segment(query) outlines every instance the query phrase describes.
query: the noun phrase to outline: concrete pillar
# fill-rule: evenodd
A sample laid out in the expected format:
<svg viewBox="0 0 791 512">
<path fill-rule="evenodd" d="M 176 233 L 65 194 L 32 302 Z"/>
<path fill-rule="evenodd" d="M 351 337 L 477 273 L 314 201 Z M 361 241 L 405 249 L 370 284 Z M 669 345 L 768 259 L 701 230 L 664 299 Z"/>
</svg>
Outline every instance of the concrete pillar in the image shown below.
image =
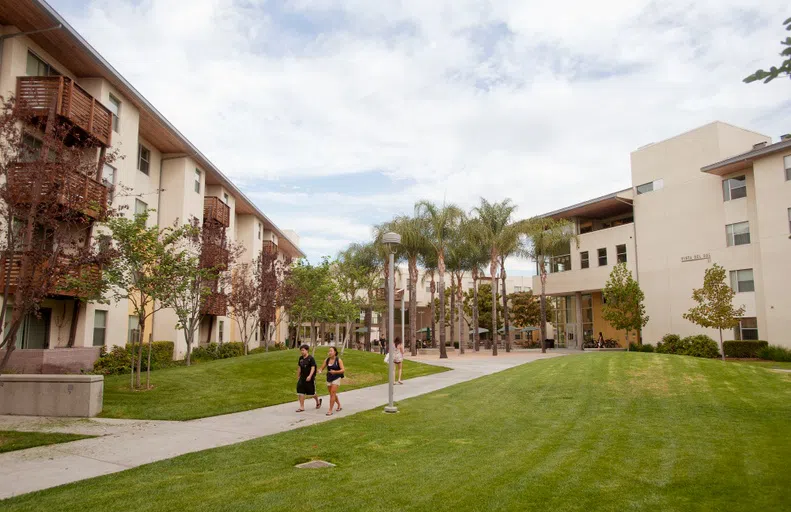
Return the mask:
<svg viewBox="0 0 791 512">
<path fill-rule="evenodd" d="M 575 306 L 576 310 L 575 314 L 576 318 L 575 336 L 576 348 L 582 350 L 584 342 L 583 335 L 583 327 L 582 310 L 581 303 L 582 295 L 580 291 L 575 294 Z"/>
</svg>

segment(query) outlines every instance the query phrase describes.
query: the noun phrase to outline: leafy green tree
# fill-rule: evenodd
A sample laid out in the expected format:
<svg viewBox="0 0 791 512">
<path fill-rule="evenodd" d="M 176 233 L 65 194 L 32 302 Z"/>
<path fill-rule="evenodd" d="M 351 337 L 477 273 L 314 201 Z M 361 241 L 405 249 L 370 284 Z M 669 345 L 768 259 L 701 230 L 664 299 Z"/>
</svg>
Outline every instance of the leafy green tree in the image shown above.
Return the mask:
<svg viewBox="0 0 791 512">
<path fill-rule="evenodd" d="M 758 70 L 744 79 L 745 84 L 761 80 L 766 84 L 781 76 L 787 76 L 791 77 L 791 37 L 786 37 L 785 41 L 781 41 L 781 45 L 785 47 L 779 55 L 784 58 L 779 67 L 772 66 L 769 70 L 758 69 Z M 791 31 L 791 17 L 782 22 L 785 27 L 786 31 Z"/>
<path fill-rule="evenodd" d="M 736 328 L 739 324 L 739 319 L 745 312 L 744 305 L 736 309 L 733 305 L 733 300 L 735 293 L 726 280 L 726 272 L 723 267 L 715 263 L 705 271 L 703 288 L 693 289 L 692 299 L 698 304 L 682 316 L 693 323 L 705 328 L 715 328 L 719 330 L 720 344 L 720 349 L 723 361 L 725 360 L 722 331 L 724 329 Z"/>
<path fill-rule="evenodd" d="M 620 263 L 613 268 L 603 291 L 604 303 L 602 310 L 602 317 L 612 326 L 617 329 L 626 331 L 627 345 L 630 331 L 637 331 L 639 340 L 639 331 L 647 324 L 649 317 L 645 314 L 644 295 L 639 285 L 627 268 L 625 263 Z"/>
<path fill-rule="evenodd" d="M 524 292 L 516 292 L 509 295 L 510 306 L 509 314 L 514 325 L 518 327 L 523 328 L 537 325 L 540 321 L 541 316 L 540 311 L 540 305 L 539 301 L 533 294 L 531 290 Z"/>
<path fill-rule="evenodd" d="M 478 327 L 488 330 L 489 334 L 488 339 L 493 339 L 492 335 L 494 328 L 492 320 L 493 303 L 491 292 L 491 283 L 481 283 L 478 288 L 478 303 L 480 310 L 478 316 Z M 465 291 L 464 300 L 464 305 L 465 313 L 469 316 L 473 316 L 473 311 L 475 299 L 475 289 Z M 499 325 L 502 321 L 503 312 L 501 302 L 501 298 L 498 293 L 494 301 L 497 313 L 497 322 Z M 475 329 L 474 324 L 471 328 Z"/>
<path fill-rule="evenodd" d="M 333 307 L 339 293 L 332 278 L 329 260 L 325 257 L 320 265 L 313 265 L 304 260 L 300 260 L 293 269 L 289 277 L 293 286 L 300 291 L 296 294 L 292 307 L 292 313 L 301 320 L 306 320 L 310 322 L 311 330 L 311 340 L 312 352 L 315 353 L 316 347 L 316 325 L 331 321 L 334 317 L 335 311 Z"/>
</svg>

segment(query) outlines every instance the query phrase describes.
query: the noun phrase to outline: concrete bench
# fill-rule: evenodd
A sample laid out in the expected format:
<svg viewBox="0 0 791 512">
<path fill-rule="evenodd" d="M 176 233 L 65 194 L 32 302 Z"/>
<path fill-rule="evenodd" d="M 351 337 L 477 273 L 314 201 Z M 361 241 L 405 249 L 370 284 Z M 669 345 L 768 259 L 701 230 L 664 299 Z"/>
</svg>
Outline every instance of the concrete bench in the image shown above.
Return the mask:
<svg viewBox="0 0 791 512">
<path fill-rule="evenodd" d="M 103 399 L 103 375 L 8 374 L 0 376 L 0 414 L 11 415 L 70 417 L 94 417 L 102 411 Z"/>
</svg>

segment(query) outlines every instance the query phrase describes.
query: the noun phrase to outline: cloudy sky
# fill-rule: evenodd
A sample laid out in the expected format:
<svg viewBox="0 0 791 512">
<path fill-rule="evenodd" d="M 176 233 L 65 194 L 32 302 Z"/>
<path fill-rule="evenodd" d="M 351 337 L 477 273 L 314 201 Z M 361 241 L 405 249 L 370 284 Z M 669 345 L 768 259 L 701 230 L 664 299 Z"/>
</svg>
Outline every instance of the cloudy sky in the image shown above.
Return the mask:
<svg viewBox="0 0 791 512">
<path fill-rule="evenodd" d="M 580 0 L 184 0 L 48 0 L 82 35 L 222 170 L 236 181 L 280 227 L 297 230 L 303 250 L 314 260 L 370 236 L 370 225 L 410 211 L 416 199 L 446 200 L 470 209 L 483 195 L 492 200 L 512 198 L 522 216 L 530 216 L 630 186 L 630 151 L 717 119 L 774 136 L 791 131 L 791 87 L 786 79 L 767 85 L 745 85 L 740 80 L 757 68 L 778 63 L 783 20 L 790 15 L 787 0 L 612 0 L 603 3 Z M 512 262 L 513 274 L 531 270 L 528 262 Z"/>
</svg>

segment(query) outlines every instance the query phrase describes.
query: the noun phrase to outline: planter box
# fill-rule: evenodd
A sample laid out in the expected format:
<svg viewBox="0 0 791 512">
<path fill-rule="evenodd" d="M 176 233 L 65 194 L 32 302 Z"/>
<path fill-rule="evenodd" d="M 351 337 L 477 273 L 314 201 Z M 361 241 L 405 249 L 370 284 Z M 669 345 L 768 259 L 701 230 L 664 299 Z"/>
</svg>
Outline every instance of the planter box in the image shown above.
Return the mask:
<svg viewBox="0 0 791 512">
<path fill-rule="evenodd" d="M 103 399 L 103 375 L 21 375 L 9 374 L 0 376 L 0 415 L 56 416 L 63 417 L 94 417 L 102 411 Z"/>
<path fill-rule="evenodd" d="M 16 349 L 11 355 L 7 368 L 11 371 L 23 374 L 80 374 L 82 370 L 91 371 L 100 354 L 100 347 L 75 347 L 73 348 L 36 349 Z M 0 350 L 0 359 L 4 356 L 6 350 Z"/>
</svg>

